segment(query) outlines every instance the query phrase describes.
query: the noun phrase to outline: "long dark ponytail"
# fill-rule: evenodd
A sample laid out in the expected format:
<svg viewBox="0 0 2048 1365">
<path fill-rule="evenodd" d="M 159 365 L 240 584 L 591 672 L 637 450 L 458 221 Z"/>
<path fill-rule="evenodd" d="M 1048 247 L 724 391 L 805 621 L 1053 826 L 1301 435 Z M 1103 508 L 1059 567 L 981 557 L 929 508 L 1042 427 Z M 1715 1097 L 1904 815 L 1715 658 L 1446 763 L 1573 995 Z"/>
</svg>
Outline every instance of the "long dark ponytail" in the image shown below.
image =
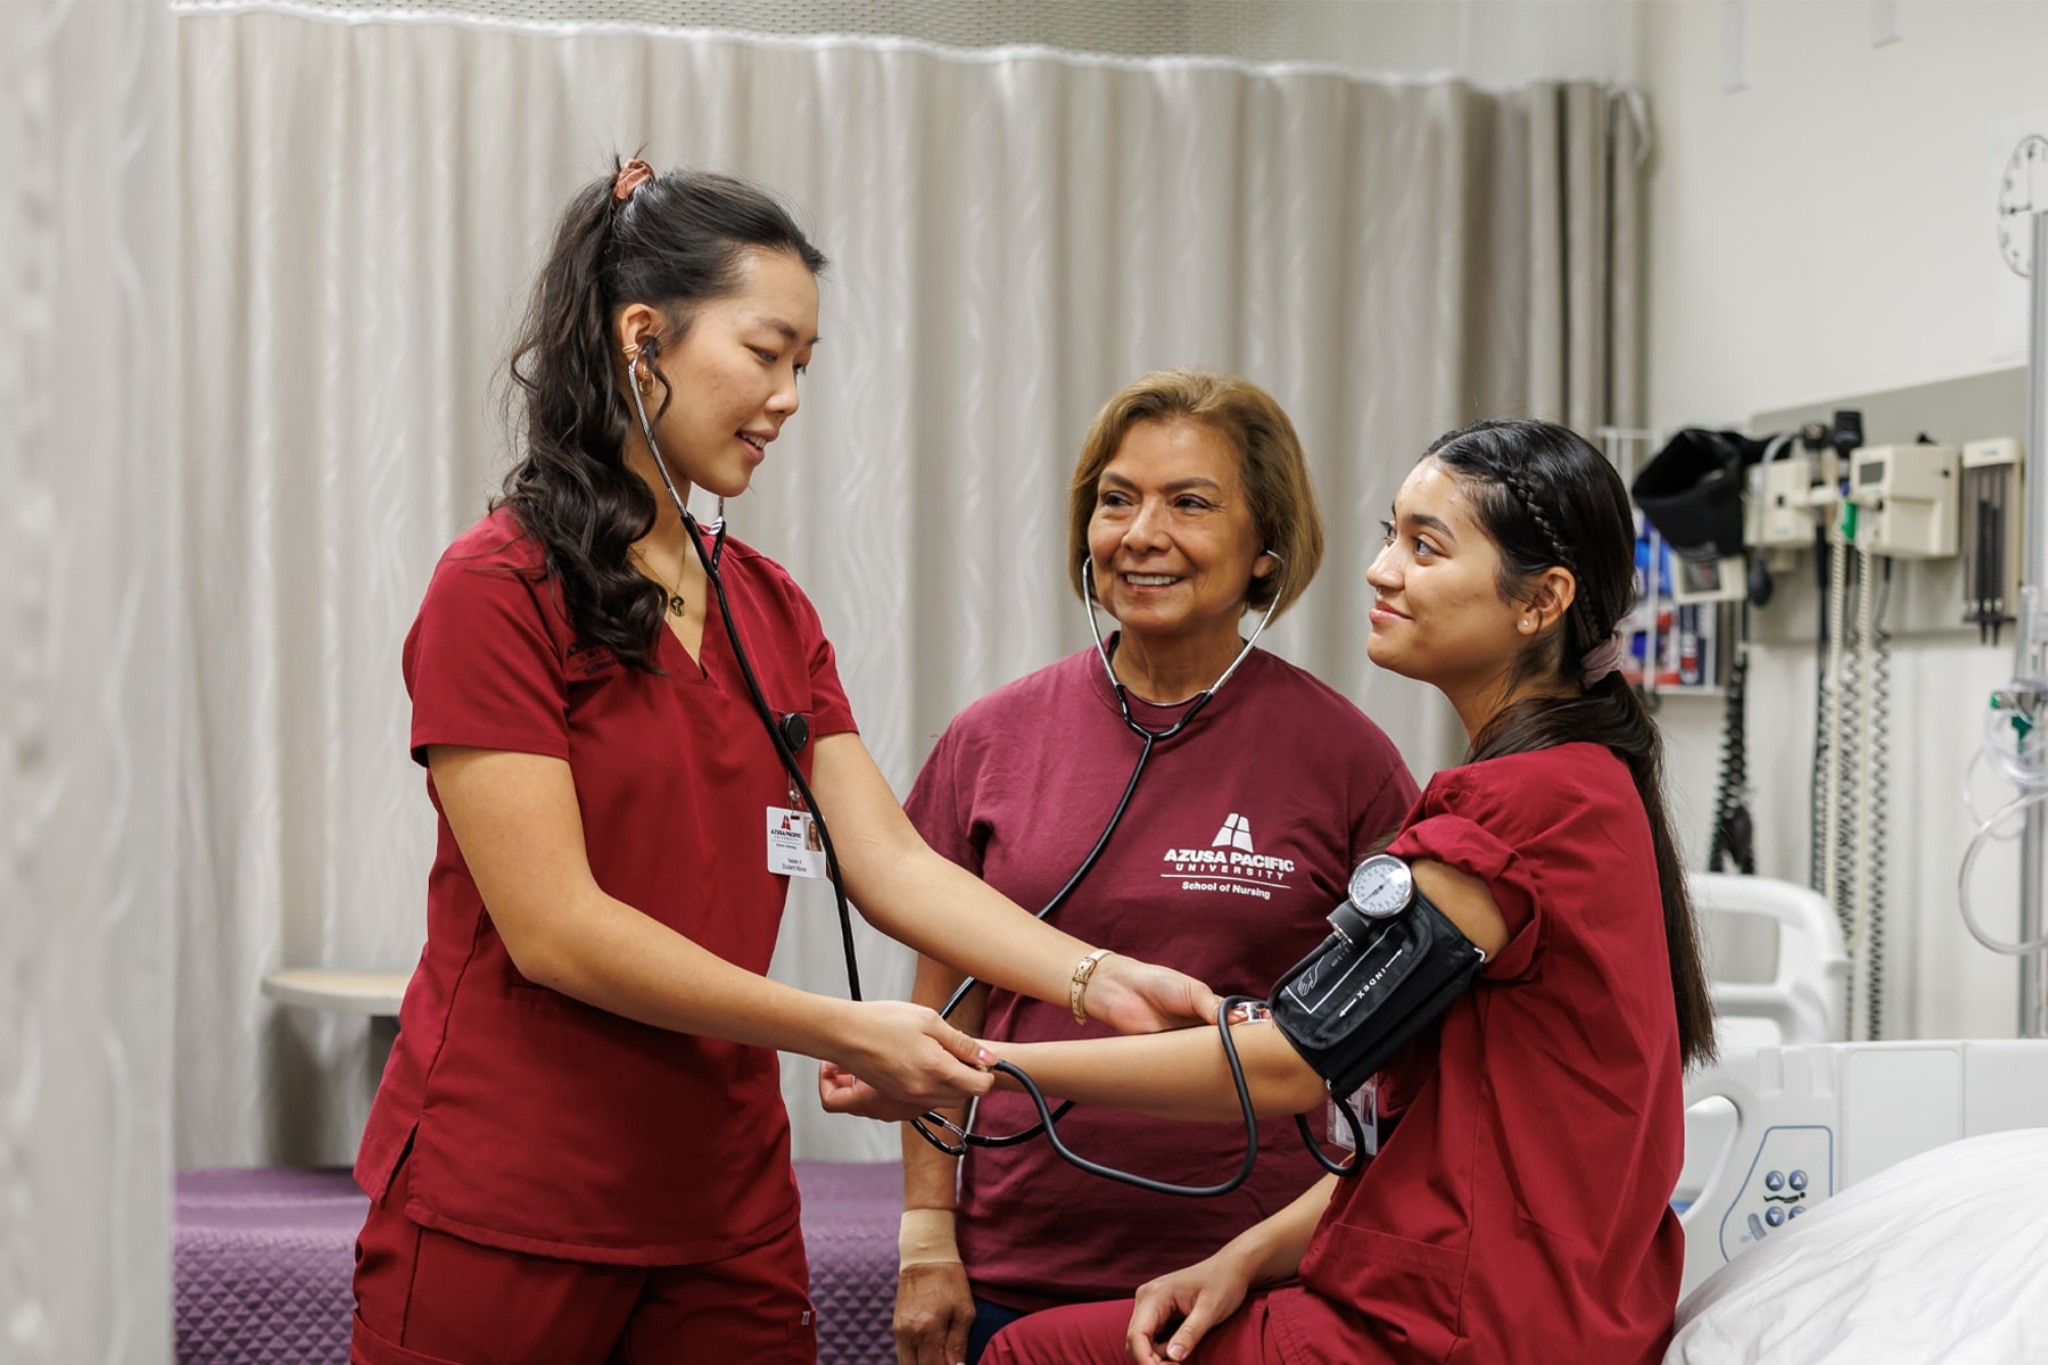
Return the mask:
<svg viewBox="0 0 2048 1365">
<path fill-rule="evenodd" d="M 544 549 L 546 573 L 559 585 L 565 612 L 581 639 L 608 647 L 629 664 L 651 669 L 664 592 L 629 565 L 627 549 L 655 525 L 656 505 L 647 485 L 625 463 L 625 441 L 632 415 L 621 390 L 624 362 L 613 341 L 612 320 L 628 303 L 645 303 L 664 313 L 670 345 L 686 332 L 698 306 L 732 291 L 747 249 L 787 252 L 817 275 L 826 263 L 783 206 L 760 188 L 727 175 L 681 170 L 650 177 L 616 199 L 617 170 L 581 186 L 568 205 L 535 284 L 509 369 L 519 393 L 518 460 L 505 479 L 500 500 Z M 663 383 L 659 407 L 664 413 L 673 397 Z"/>
<path fill-rule="evenodd" d="M 1615 669 L 1586 683 L 1581 676 L 1585 659 L 1599 655 L 1634 602 L 1634 536 L 1627 491 L 1613 466 L 1576 433 L 1555 424 L 1533 421 L 1482 421 L 1446 434 L 1426 454 L 1462 482 L 1479 521 L 1501 552 L 1500 590 L 1507 600 L 1520 601 L 1532 576 L 1557 565 L 1573 573 L 1577 589 L 1571 607 L 1519 659 L 1509 682 L 1558 678 L 1573 684 L 1563 695 L 1543 690 L 1503 709 L 1473 739 L 1468 762 L 1575 742 L 1601 743 L 1626 761 L 1648 817 L 1655 851 L 1682 1055 L 1688 1066 L 1713 1059 L 1714 1021 L 1695 920 L 1664 800 L 1661 733 L 1634 690 Z"/>
</svg>

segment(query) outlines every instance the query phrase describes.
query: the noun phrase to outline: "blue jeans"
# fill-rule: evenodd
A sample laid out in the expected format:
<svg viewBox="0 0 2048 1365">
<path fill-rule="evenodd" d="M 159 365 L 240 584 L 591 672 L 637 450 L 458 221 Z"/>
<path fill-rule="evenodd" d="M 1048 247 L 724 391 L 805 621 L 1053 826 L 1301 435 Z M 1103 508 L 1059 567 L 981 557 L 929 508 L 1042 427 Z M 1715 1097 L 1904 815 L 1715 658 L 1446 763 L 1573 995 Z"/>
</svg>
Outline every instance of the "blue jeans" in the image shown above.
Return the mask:
<svg viewBox="0 0 2048 1365">
<path fill-rule="evenodd" d="M 976 1365 L 992 1337 L 1009 1323 L 1028 1315 L 1027 1310 L 1016 1309 L 995 1303 L 976 1295 L 973 1301 L 976 1315 L 972 1325 L 966 1357 L 966 1365 Z"/>
</svg>

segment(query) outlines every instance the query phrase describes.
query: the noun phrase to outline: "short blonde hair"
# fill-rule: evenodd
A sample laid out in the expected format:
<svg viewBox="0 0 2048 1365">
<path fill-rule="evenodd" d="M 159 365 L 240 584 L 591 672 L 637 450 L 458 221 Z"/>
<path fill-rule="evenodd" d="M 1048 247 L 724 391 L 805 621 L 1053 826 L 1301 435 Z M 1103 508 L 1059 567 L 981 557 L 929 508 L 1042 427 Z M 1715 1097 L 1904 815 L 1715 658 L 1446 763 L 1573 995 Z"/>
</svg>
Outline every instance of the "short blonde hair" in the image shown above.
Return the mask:
<svg viewBox="0 0 2048 1365">
<path fill-rule="evenodd" d="M 1223 435 L 1239 455 L 1241 477 L 1262 549 L 1272 551 L 1280 561 L 1277 572 L 1248 581 L 1246 608 L 1259 611 L 1276 602 L 1275 616 L 1285 612 L 1313 580 L 1323 555 L 1324 531 L 1301 443 L 1286 413 L 1266 391 L 1240 377 L 1196 369 L 1174 369 L 1142 375 L 1114 395 L 1095 417 L 1084 440 L 1071 484 L 1068 561 L 1070 583 L 1079 598 L 1087 599 L 1080 565 L 1087 552 L 1087 532 L 1096 505 L 1098 480 L 1132 427 L 1146 421 L 1186 420 L 1207 426 Z"/>
</svg>

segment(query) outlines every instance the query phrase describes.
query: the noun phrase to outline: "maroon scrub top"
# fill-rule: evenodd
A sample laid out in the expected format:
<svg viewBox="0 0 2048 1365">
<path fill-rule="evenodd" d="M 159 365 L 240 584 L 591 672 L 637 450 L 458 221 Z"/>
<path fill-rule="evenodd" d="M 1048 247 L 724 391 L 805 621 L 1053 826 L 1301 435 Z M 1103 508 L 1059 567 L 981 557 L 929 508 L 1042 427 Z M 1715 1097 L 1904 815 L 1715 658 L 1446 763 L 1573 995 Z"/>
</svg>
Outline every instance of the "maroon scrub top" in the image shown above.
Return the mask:
<svg viewBox="0 0 2048 1365">
<path fill-rule="evenodd" d="M 1654 851 L 1647 817 L 1624 762 L 1601 745 L 1574 744 L 1467 765 L 1436 775 L 1392 852 L 1407 859 L 1436 859 L 1485 880 L 1507 922 L 1511 940 L 1443 1018 L 1441 1030 L 1405 1051 L 1381 1078 L 1402 1116 L 1378 1156 L 1357 1179 L 1341 1181 L 1299 1268 L 1303 1287 L 1272 1294 L 1273 1331 L 1288 1362 L 1546 1362 L 1623 1365 L 1660 1360 L 1671 1329 L 1682 1269 L 1683 1235 L 1669 1203 L 1683 1155 L 1682 1064 Z"/>
<path fill-rule="evenodd" d="M 438 848 L 428 882 L 427 942 L 402 1004 L 399 1032 L 361 1143 L 356 1179 L 376 1199 L 409 1149 L 407 1216 L 424 1226 L 513 1251 L 617 1264 L 683 1264 L 721 1258 L 780 1234 L 798 1215 L 774 1050 L 665 1031 L 607 1013 L 525 980 L 512 964 L 428 781 L 438 818 Z M 718 612 L 708 611 L 698 665 L 665 627 L 658 634 L 657 677 L 574 635 L 537 546 L 502 507 L 457 540 L 441 558 L 403 651 L 416 760 L 435 744 L 518 751 L 566 760 L 573 774 L 592 874 L 602 889 L 748 971 L 765 972 L 775 945 L 788 879 L 766 871 L 766 809 L 787 805 L 788 781 L 751 703 Z M 737 541 L 727 542 L 721 567 L 737 628 L 772 709 L 804 713 L 814 740 L 854 726 L 816 611 L 781 567 Z"/>
<path fill-rule="evenodd" d="M 1345 895 L 1351 868 L 1401 826 L 1418 792 L 1393 743 L 1349 701 L 1303 670 L 1256 649 L 1182 733 L 1158 743 L 1108 847 L 1053 922 L 1077 937 L 1185 971 L 1223 994 L 1267 995 L 1276 979 L 1328 934 L 1327 914 Z M 905 807 L 933 848 L 1028 907 L 1042 906 L 1085 858 L 1125 787 L 1141 743 L 1125 726 L 1101 661 L 1092 647 L 1018 680 L 970 706 L 950 725 L 920 773 Z M 977 1295 L 1020 1310 L 1129 1294 L 1135 1286 L 1207 1255 L 1246 1227 L 1286 1206 L 1322 1175 L 1288 1117 L 1261 1122 L 1258 1160 L 1245 1184 L 1220 1198 L 1182 1199 L 1106 1181 L 1062 1161 L 1044 1141 L 970 1151 L 960 1170 L 958 1240 Z M 1061 1120 L 1060 1133 L 1074 1151 L 1134 1172 L 1183 1184 L 1215 1184 L 1239 1166 L 1246 1138 L 1241 1124 L 1188 1124 L 1083 1105 Z M 1068 1007 L 991 990 L 984 1036 L 1022 1042 L 1107 1034 L 1099 1023 L 1077 1030 Z M 980 1100 L 976 1125 L 985 1133 L 1015 1132 L 1036 1119 L 1025 1095 L 993 1093 Z M 1158 733 L 1187 711 L 1130 697 L 1136 720 Z"/>
</svg>

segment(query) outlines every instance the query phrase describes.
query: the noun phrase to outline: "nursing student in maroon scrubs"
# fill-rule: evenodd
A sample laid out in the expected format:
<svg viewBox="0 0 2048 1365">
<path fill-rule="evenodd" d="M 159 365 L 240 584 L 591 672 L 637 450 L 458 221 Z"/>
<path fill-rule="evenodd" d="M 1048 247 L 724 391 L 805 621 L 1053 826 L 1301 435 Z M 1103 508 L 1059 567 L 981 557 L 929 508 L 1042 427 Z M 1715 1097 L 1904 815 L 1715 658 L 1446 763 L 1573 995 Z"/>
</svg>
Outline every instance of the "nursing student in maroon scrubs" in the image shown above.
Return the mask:
<svg viewBox="0 0 2048 1365">
<path fill-rule="evenodd" d="M 1300 440 L 1282 407 L 1249 380 L 1192 369 L 1145 374 L 1109 399 L 1087 431 L 1071 481 L 1067 554 L 1074 594 L 1117 627 L 1106 640 L 1012 683 L 965 709 L 940 737 L 905 806 L 931 846 L 1026 906 L 1044 906 L 1086 858 L 1126 786 L 1143 742 L 1123 722 L 1116 686 L 1141 727 L 1170 737 L 1157 741 L 1107 847 L 1051 920 L 1077 936 L 1123 944 L 1230 993 L 1259 993 L 1328 933 L 1324 918 L 1356 863 L 1387 840 L 1412 806 L 1417 790 L 1393 743 L 1341 693 L 1242 638 L 1300 599 L 1322 560 L 1324 533 Z M 895 1322 L 899 1359 L 909 1365 L 973 1363 L 994 1331 L 1029 1310 L 1125 1295 L 1291 1203 L 1322 1174 L 1287 1119 L 1262 1124 L 1260 1159 L 1246 1183 L 1221 1198 L 1185 1199 L 1102 1181 L 1063 1162 L 1042 1140 L 950 1157 L 905 1128 L 905 1216 Z M 1075 1151 L 1175 1184 L 1214 1183 L 1238 1167 L 1246 1139 L 1240 1125 L 1190 1126 L 1094 1106 L 1073 1111 L 1059 1131 Z M 995 1040 L 1070 1039 L 1083 1034 L 1065 1007 L 978 987 L 951 1020 Z M 976 1130 L 1002 1134 L 1030 1126 L 1035 1115 L 1022 1095 L 982 1099 Z M 959 972 L 925 958 L 912 998 L 936 1006 L 959 984 Z"/>
<path fill-rule="evenodd" d="M 1632 527 L 1626 493 L 1612 466 L 1574 433 L 1543 422 L 1479 423 L 1439 439 L 1404 482 L 1373 569 L 1370 656 L 1383 667 L 1436 685 L 1457 710 L 1471 741 L 1466 763 L 1435 775 L 1389 853 L 1411 863 L 1414 881 L 1489 957 L 1475 983 L 1380 1073 L 1380 1113 L 1398 1121 L 1356 1178 L 1326 1177 L 1298 1201 L 1195 1265 L 1148 1282 L 1132 1300 L 1036 1313 L 998 1334 L 983 1360 L 1074 1365 L 1124 1360 L 1369 1365 L 1415 1362 L 1514 1362 L 1518 1365 L 1648 1365 L 1663 1356 L 1680 1284 L 1683 1233 L 1667 1202 L 1682 1163 L 1684 1068 L 1711 1056 L 1712 1021 L 1693 920 L 1662 801 L 1659 732 L 1620 673 L 1619 623 L 1632 602 Z M 1181 1118 L 1231 1119 L 1237 1107 L 1216 1037 L 1201 1029 L 1149 1038 L 1018 1044 L 1004 1052 L 1052 1094 Z M 1269 1021 L 1233 1028 L 1261 1112 L 1302 1112 L 1325 1100 L 1324 1083 Z M 858 1107 L 859 1088 L 835 1080 L 829 1108 Z"/>
<path fill-rule="evenodd" d="M 440 833 L 427 893 L 427 938 L 355 1168 L 373 1202 L 358 1245 L 353 1360 L 360 1365 L 813 1361 L 816 1347 L 775 1049 L 831 1060 L 906 1104 L 955 1103 L 988 1088 L 987 1052 L 922 1006 L 816 997 L 765 979 L 791 872 L 807 869 L 813 823 L 749 698 L 740 644 L 775 716 L 802 718 L 797 758 L 837 847 L 847 889 L 874 923 L 918 948 L 1026 994 L 1080 1004 L 1116 1029 L 1151 1029 L 1213 1017 L 1215 999 L 1190 977 L 1114 955 L 1099 961 L 1083 993 L 1069 987 L 1096 944 L 1044 925 L 923 845 L 859 740 L 817 612 L 783 569 L 747 544 L 724 542 L 720 573 L 734 624 L 730 634 L 680 508 L 692 487 L 723 498 L 743 493 L 797 406 L 798 381 L 817 346 L 819 253 L 776 201 L 743 181 L 631 162 L 581 188 L 562 217 L 511 366 L 524 406 L 517 461 L 498 504 L 441 558 L 403 651 L 414 757 L 425 766 Z"/>
</svg>

